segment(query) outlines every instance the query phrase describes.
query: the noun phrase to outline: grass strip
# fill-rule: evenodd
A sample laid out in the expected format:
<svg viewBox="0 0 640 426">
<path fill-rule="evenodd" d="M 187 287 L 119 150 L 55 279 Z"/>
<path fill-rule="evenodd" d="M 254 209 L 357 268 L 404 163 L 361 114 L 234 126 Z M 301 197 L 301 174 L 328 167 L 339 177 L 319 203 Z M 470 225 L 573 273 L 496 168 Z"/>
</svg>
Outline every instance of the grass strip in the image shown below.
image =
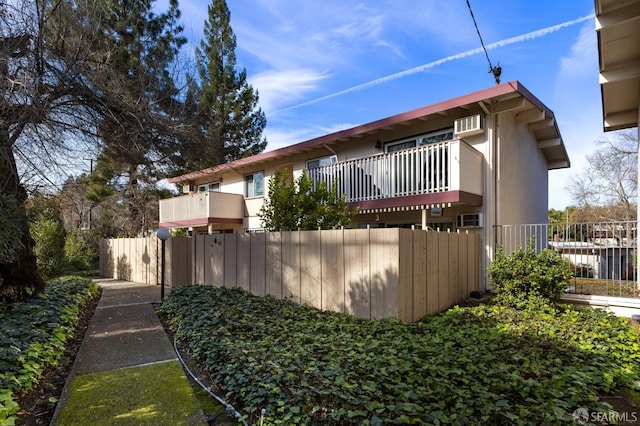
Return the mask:
<svg viewBox="0 0 640 426">
<path fill-rule="evenodd" d="M 69 391 L 66 404 L 60 414 L 58 421 L 58 425 L 90 425 L 202 425 L 206 424 L 188 381 L 177 360 L 168 362 L 138 367 L 79 375 L 72 380 Z"/>
</svg>

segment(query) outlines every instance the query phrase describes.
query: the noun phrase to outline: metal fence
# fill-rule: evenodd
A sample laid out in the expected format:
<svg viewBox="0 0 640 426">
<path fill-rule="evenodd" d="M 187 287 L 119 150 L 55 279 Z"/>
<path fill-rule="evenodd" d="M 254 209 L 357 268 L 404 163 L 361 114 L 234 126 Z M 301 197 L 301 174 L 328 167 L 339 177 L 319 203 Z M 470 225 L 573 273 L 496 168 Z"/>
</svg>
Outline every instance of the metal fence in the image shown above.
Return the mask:
<svg viewBox="0 0 640 426">
<path fill-rule="evenodd" d="M 501 225 L 499 235 L 499 242 L 507 255 L 517 249 L 532 246 L 535 250 L 550 249 L 557 252 L 570 263 L 573 270 L 573 279 L 566 293 L 624 297 L 640 297 L 637 270 L 637 221 L 628 222 L 564 223 L 520 225 Z"/>
</svg>

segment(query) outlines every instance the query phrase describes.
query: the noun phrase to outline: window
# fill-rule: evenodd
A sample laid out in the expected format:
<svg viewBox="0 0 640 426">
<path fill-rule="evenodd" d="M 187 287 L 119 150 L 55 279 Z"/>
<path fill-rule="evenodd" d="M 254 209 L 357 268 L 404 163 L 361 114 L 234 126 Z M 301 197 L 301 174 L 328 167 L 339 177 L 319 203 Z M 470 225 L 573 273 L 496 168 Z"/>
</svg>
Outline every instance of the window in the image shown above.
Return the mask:
<svg viewBox="0 0 640 426">
<path fill-rule="evenodd" d="M 220 192 L 220 183 L 219 181 L 211 183 L 198 186 L 198 191 L 201 192 L 211 191 Z"/>
<path fill-rule="evenodd" d="M 331 156 L 321 157 L 316 159 L 308 160 L 306 163 L 306 167 L 308 170 L 324 166 L 335 164 L 337 163 L 337 158 L 336 154 Z"/>
<path fill-rule="evenodd" d="M 413 139 L 411 140 L 391 143 L 386 145 L 386 152 L 393 152 L 402 150 L 416 147 L 416 141 L 417 140 Z"/>
<path fill-rule="evenodd" d="M 264 172 L 260 171 L 261 172 L 255 172 L 251 174 L 245 176 L 245 195 L 247 198 L 263 196 L 264 194 L 264 188 L 263 184 Z"/>
<path fill-rule="evenodd" d="M 453 139 L 453 129 L 450 128 L 429 133 L 421 136 L 385 144 L 385 152 L 393 152 L 416 147 Z"/>
</svg>

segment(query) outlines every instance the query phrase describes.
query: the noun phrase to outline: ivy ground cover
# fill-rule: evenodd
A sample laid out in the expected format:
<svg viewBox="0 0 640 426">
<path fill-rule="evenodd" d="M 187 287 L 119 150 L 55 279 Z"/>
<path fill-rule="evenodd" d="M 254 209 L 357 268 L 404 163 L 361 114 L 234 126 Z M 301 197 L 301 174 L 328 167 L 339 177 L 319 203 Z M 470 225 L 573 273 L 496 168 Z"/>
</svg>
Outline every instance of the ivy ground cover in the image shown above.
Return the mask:
<svg viewBox="0 0 640 426">
<path fill-rule="evenodd" d="M 217 386 L 217 390 L 243 412 L 249 424 L 259 424 L 261 410 L 265 410 L 265 424 L 488 424 L 573 424 L 573 411 L 579 408 L 605 413 L 612 408 L 600 399 L 620 387 L 637 388 L 640 369 L 640 335 L 626 320 L 598 310 L 565 308 L 520 311 L 496 305 L 456 308 L 414 324 L 403 324 L 390 319 L 369 321 L 338 313 L 321 311 L 270 297 L 257 297 L 239 289 L 192 286 L 173 290 L 161 308 L 179 340 L 199 361 Z"/>
<path fill-rule="evenodd" d="M 66 340 L 73 335 L 81 307 L 98 294 L 98 287 L 88 279 L 68 277 L 49 281 L 45 293 L 27 301 L 8 305 L 0 305 L 0 425 L 12 425 L 15 421 L 15 414 L 20 409 L 15 401 L 16 396 L 31 389 L 38 381 L 46 368 L 57 364 L 64 352 Z"/>
</svg>

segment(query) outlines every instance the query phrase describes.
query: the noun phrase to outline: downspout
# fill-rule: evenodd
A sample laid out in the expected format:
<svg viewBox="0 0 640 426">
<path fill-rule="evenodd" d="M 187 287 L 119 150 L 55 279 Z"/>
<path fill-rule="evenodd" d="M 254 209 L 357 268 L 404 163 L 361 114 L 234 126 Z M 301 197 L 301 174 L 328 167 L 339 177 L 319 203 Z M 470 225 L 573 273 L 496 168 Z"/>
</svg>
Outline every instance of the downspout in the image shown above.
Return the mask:
<svg viewBox="0 0 640 426">
<path fill-rule="evenodd" d="M 500 234 L 501 228 L 499 227 L 500 221 L 499 209 L 500 203 L 500 156 L 501 152 L 500 148 L 499 125 L 499 115 L 497 113 L 493 115 L 493 128 L 491 145 L 493 164 L 493 180 L 492 184 L 493 188 L 492 206 L 493 210 L 493 232 L 491 248 L 492 246 L 492 252 L 489 261 L 490 262 L 494 259 L 500 239 Z M 487 289 L 491 288 L 490 287 L 487 274 Z"/>
</svg>

